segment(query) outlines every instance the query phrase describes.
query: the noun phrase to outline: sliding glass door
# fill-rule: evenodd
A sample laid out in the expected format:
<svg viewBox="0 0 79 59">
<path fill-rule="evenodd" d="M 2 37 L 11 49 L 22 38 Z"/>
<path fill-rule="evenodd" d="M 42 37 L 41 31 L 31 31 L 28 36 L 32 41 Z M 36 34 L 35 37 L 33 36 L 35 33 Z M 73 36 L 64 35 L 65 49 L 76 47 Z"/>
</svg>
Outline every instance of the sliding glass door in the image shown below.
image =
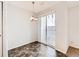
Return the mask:
<svg viewBox="0 0 79 59">
<path fill-rule="evenodd" d="M 48 45 L 56 46 L 55 45 L 55 14 L 49 14 L 51 15 L 47 15 L 47 28 L 46 26 L 47 30 L 46 33 L 47 31 L 47 39 L 46 40 Z"/>
<path fill-rule="evenodd" d="M 51 14 L 41 17 L 41 42 L 48 45 L 53 46 L 55 46 L 55 31 L 56 33 L 55 26 L 56 26 L 55 23 L 55 14 L 53 14 L 55 13 Z"/>
</svg>

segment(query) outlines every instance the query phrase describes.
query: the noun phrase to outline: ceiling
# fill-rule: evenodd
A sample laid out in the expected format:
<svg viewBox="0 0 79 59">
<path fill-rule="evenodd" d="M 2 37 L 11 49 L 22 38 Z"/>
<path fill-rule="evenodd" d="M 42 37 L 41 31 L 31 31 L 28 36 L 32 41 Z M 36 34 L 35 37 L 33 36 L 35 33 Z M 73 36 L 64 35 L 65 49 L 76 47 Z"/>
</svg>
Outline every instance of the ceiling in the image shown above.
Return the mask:
<svg viewBox="0 0 79 59">
<path fill-rule="evenodd" d="M 79 1 L 69 1 L 68 3 L 67 1 L 67 6 L 71 8 L 72 7 L 79 6 Z"/>
<path fill-rule="evenodd" d="M 9 1 L 8 3 L 16 6 L 27 10 L 30 11 L 37 13 L 44 10 L 54 6 L 60 2 L 56 1 L 58 2 L 54 1 L 35 1 L 34 8 L 33 10 L 33 6 L 32 1 L 10 1 L 12 2 Z"/>
<path fill-rule="evenodd" d="M 22 8 L 28 11 L 35 12 L 36 13 L 40 13 L 38 12 L 43 11 L 51 7 L 53 8 L 55 5 L 60 3 L 61 2 L 63 1 L 35 1 L 34 8 L 33 10 L 33 6 L 32 2 L 34 1 L 8 1 L 8 3 L 16 6 L 20 8 Z M 79 0 L 78 2 L 76 1 L 77 2 L 73 1 L 68 1 L 66 2 L 68 7 L 70 7 L 74 6 L 79 5 Z"/>
</svg>

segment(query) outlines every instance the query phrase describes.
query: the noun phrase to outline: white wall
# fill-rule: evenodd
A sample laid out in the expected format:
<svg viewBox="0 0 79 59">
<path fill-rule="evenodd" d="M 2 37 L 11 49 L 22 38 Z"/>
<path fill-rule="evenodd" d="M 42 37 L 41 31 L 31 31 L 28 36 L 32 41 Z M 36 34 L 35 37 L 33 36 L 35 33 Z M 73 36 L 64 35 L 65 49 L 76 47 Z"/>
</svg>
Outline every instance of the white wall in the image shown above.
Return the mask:
<svg viewBox="0 0 79 59">
<path fill-rule="evenodd" d="M 41 18 L 39 18 L 38 22 L 37 20 L 38 32 L 38 41 L 41 42 L 40 38 L 41 40 Z"/>
<path fill-rule="evenodd" d="M 5 34 L 4 40 L 9 41 L 5 44 L 9 44 L 7 46 L 9 47 L 7 48 L 8 50 L 14 48 L 25 44 L 30 43 L 37 40 L 37 33 L 36 22 L 32 22 L 30 21 L 30 17 L 32 14 L 32 13 L 17 7 L 9 4 L 5 3 L 4 7 L 5 5 L 4 15 L 5 13 L 4 17 L 5 15 L 4 19 L 5 18 L 4 20 L 5 24 L 5 26 L 4 26 L 6 30 L 4 30 L 4 36 Z"/>
<path fill-rule="evenodd" d="M 79 48 L 79 6 L 74 6 L 76 7 L 69 8 L 68 12 L 69 10 L 69 25 L 68 26 L 69 30 L 69 34 L 70 46 L 77 48 Z"/>
<path fill-rule="evenodd" d="M 60 51 L 64 53 L 66 53 L 69 45 L 67 44 L 69 43 L 68 38 L 68 12 L 66 4 L 64 2 L 62 3 L 58 5 L 57 4 L 55 11 L 56 9 L 56 47 L 55 48 Z"/>
</svg>

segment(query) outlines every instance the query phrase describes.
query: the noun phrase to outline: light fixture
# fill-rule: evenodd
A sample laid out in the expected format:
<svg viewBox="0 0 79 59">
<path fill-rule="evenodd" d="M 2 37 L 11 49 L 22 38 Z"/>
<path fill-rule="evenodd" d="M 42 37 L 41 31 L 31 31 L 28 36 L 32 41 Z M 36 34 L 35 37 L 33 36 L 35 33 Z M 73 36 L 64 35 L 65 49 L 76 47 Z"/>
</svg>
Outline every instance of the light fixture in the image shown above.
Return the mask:
<svg viewBox="0 0 79 59">
<path fill-rule="evenodd" d="M 36 21 L 37 19 L 33 14 L 31 17 L 31 21 Z M 34 12 L 34 7 L 35 3 L 34 1 L 32 2 L 33 6 L 33 10 Z"/>
</svg>

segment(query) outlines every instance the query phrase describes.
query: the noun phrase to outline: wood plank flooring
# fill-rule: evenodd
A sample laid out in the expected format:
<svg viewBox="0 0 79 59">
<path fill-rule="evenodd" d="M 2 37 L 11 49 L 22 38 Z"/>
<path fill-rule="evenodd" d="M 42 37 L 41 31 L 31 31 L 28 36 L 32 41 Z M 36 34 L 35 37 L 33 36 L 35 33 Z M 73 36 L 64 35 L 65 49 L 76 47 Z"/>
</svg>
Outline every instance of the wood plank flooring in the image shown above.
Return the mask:
<svg viewBox="0 0 79 59">
<path fill-rule="evenodd" d="M 16 48 L 12 49 L 8 51 L 8 56 L 11 57 L 79 57 L 79 49 L 71 47 L 70 46 L 66 54 L 64 54 L 60 52 L 49 46 L 44 44 L 37 41 L 30 43 Z"/>
<path fill-rule="evenodd" d="M 53 48 L 51 48 L 51 47 L 36 41 L 37 42 L 35 42 L 28 44 L 15 48 L 8 51 L 8 56 L 11 57 L 66 57 L 66 55 L 62 53 L 57 51 Z"/>
<path fill-rule="evenodd" d="M 73 47 L 69 47 L 68 51 L 67 52 L 68 57 L 79 57 L 79 49 Z"/>
</svg>

